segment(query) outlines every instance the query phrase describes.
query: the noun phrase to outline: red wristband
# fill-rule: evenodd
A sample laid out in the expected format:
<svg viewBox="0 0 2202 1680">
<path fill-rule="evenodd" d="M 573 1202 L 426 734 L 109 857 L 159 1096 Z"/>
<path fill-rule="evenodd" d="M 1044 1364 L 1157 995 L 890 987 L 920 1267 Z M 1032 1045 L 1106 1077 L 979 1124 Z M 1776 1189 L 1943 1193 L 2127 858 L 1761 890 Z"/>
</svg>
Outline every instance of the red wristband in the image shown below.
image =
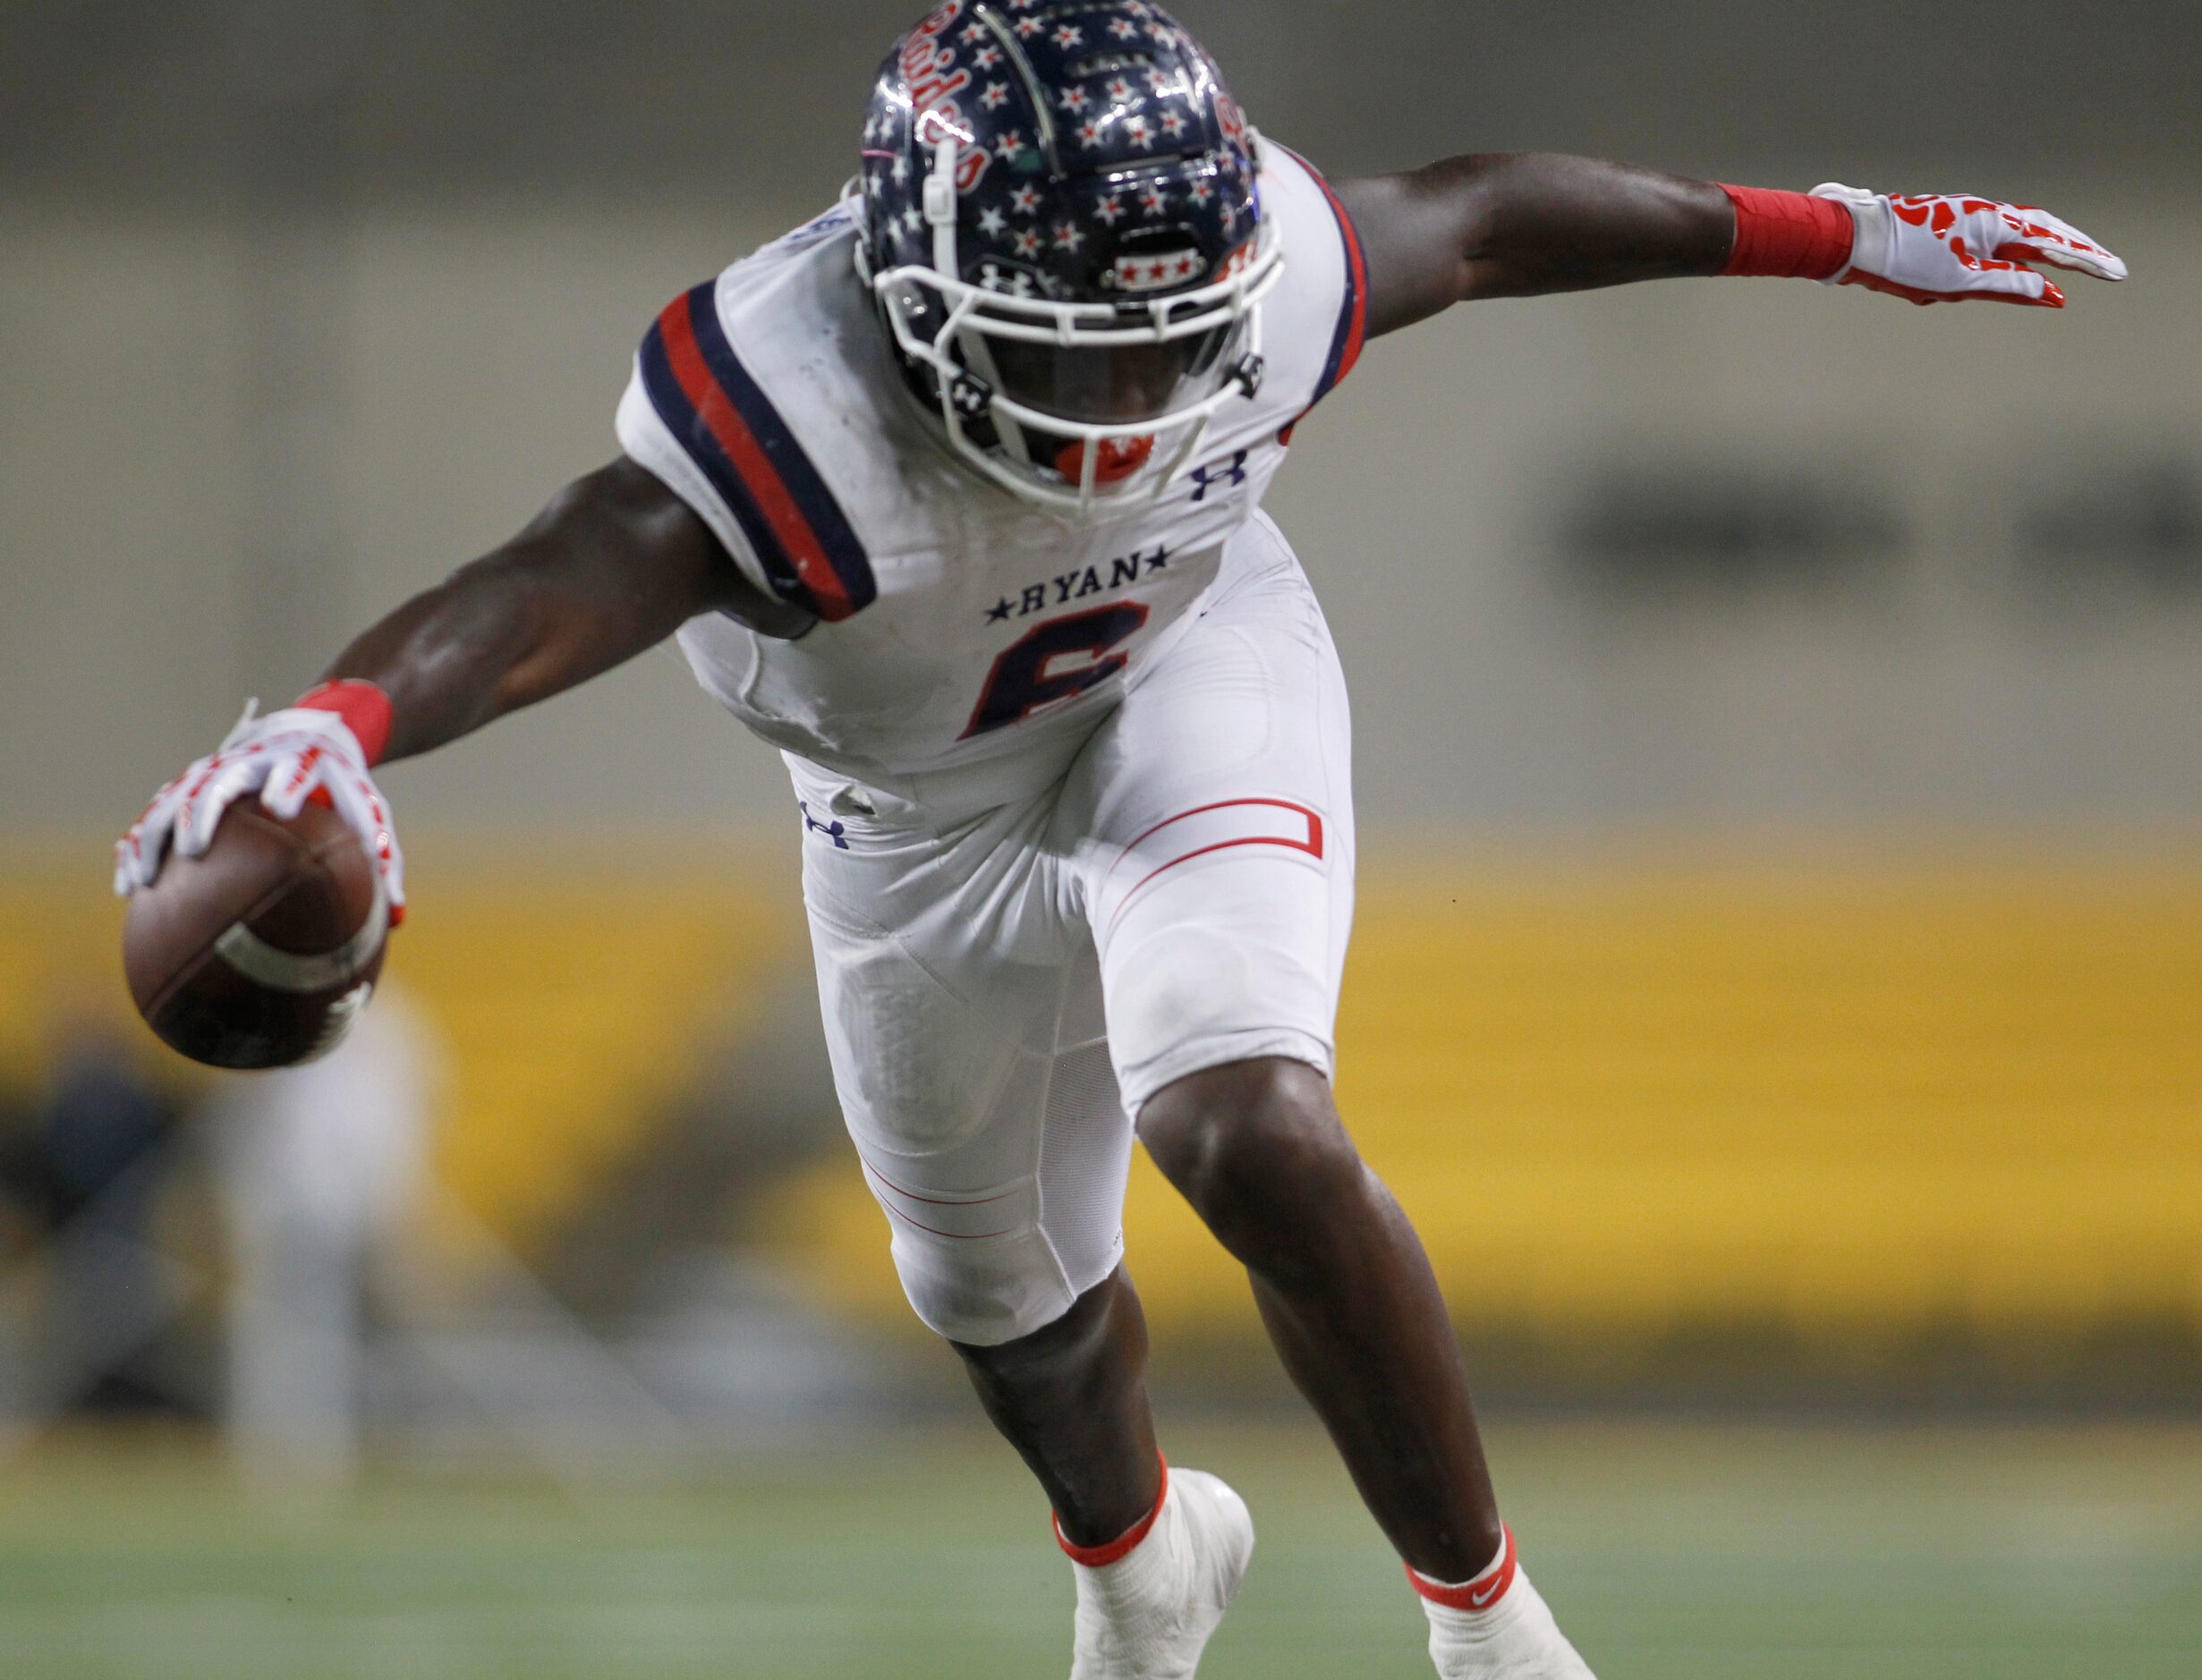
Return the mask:
<svg viewBox="0 0 2202 1680">
<path fill-rule="evenodd" d="M 1722 276 L 1760 276 L 1828 280 L 1849 262 L 1856 227 L 1850 210 L 1841 201 L 1791 191 L 1722 185 L 1733 204 L 1736 219 L 1735 242 Z"/>
<path fill-rule="evenodd" d="M 338 716 L 359 740 L 370 768 L 379 762 L 387 748 L 394 720 L 393 705 L 387 694 L 373 683 L 356 680 L 342 680 L 323 684 L 294 702 L 297 708 L 323 710 Z"/>
</svg>

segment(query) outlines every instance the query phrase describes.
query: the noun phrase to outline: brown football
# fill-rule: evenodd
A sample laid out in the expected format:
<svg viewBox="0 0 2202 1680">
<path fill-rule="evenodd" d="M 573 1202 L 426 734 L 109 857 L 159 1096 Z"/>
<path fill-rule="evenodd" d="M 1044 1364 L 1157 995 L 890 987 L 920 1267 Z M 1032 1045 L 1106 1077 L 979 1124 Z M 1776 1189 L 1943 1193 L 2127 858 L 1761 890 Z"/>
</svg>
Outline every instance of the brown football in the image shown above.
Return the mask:
<svg viewBox="0 0 2202 1680">
<path fill-rule="evenodd" d="M 307 1062 L 334 1048 L 368 1000 L 383 963 L 389 916 L 376 861 L 333 810 L 312 803 L 285 824 L 249 797 L 226 810 L 207 852 L 196 860 L 170 855 L 154 885 L 131 898 L 123 934 L 123 967 L 137 1007 L 149 1026 L 169 1046 L 194 1061 L 225 1069 L 267 1069 Z"/>
</svg>

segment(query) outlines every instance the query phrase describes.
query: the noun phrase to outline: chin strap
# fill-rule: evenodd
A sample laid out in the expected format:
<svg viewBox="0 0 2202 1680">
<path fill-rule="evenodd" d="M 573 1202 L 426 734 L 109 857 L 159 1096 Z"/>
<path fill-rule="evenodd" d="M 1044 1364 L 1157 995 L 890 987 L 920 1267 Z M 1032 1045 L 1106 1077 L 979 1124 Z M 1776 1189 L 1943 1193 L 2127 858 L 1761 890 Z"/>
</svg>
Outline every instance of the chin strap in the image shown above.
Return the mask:
<svg viewBox="0 0 2202 1680">
<path fill-rule="evenodd" d="M 934 266 L 939 273 L 951 277 L 960 274 L 956 235 L 958 143 L 953 133 L 946 135 L 935 148 L 933 167 L 922 188 L 922 214 L 932 229 Z"/>
<path fill-rule="evenodd" d="M 959 140 L 953 132 L 946 132 L 934 148 L 932 167 L 922 187 L 922 213 L 932 231 L 932 259 L 936 273 L 954 278 L 961 274 L 957 235 Z M 966 430 L 987 428 L 994 442 L 1024 451 L 1021 431 L 1013 423 L 993 413 L 994 386 L 987 376 L 994 371 L 990 365 L 982 370 L 963 368 L 947 384 L 946 395 Z M 937 367 L 932 369 L 937 381 L 943 377 Z"/>
</svg>

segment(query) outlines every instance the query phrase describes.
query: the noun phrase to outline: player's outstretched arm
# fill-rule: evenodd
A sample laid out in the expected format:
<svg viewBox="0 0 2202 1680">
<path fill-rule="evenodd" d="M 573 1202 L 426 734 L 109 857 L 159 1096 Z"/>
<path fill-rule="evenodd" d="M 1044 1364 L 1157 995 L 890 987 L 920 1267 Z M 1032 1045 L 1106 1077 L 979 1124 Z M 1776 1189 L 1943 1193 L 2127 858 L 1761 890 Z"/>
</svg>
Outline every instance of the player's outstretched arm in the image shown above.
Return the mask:
<svg viewBox="0 0 2202 1680">
<path fill-rule="evenodd" d="M 1891 197 L 1829 184 L 1808 195 L 1725 186 L 1593 159 L 1549 154 L 1461 156 L 1409 174 L 1343 181 L 1336 189 L 1353 217 L 1368 259 L 1370 335 L 1399 329 L 1465 301 L 1587 289 L 1648 279 L 1712 275 L 1778 275 L 1854 284 L 1923 303 L 1977 298 L 2062 308 L 2063 293 L 2028 264 L 2040 263 L 2118 281 L 2126 265 L 2077 229 L 2042 210 L 1968 195 Z"/>
<path fill-rule="evenodd" d="M 652 648 L 689 619 L 711 611 L 729 611 L 768 632 L 796 633 L 808 617 L 765 598 L 743 578 L 699 518 L 653 475 L 625 458 L 566 487 L 518 536 L 392 613 L 353 642 L 326 671 L 324 681 L 371 683 L 389 701 L 391 718 L 382 759 L 398 759 L 431 751 L 500 717 L 575 686 Z"/>
<path fill-rule="evenodd" d="M 404 906 L 402 857 L 372 768 L 385 760 L 422 753 L 600 674 L 654 646 L 692 616 L 727 611 L 769 634 L 799 634 L 809 617 L 765 597 L 745 581 L 697 516 L 646 470 L 623 459 L 570 485 L 517 537 L 387 615 L 338 656 L 320 685 L 291 708 L 242 721 L 221 747 L 164 787 L 117 846 L 115 887 L 125 895 L 152 884 L 171 849 L 190 857 L 205 852 L 227 806 L 253 794 L 279 819 L 293 818 L 309 797 L 326 797 L 381 860 L 393 907 Z"/>
</svg>

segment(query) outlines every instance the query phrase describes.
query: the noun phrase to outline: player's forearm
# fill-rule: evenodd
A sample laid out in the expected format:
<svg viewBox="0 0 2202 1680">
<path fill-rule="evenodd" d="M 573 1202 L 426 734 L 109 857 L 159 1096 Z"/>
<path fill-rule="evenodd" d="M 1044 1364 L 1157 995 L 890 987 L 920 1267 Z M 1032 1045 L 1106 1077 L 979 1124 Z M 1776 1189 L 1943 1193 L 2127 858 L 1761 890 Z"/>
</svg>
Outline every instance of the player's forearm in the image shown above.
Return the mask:
<svg viewBox="0 0 2202 1680">
<path fill-rule="evenodd" d="M 330 666 L 327 677 L 371 682 L 389 697 L 393 717 L 386 760 L 421 754 L 599 675 L 660 641 L 689 617 L 717 606 L 719 559 L 690 514 L 631 463 L 621 463 L 570 486 L 520 536 L 397 609 L 356 640 Z"/>
<path fill-rule="evenodd" d="M 330 666 L 326 677 L 370 682 L 391 698 L 393 724 L 385 759 L 398 759 L 429 751 L 554 692 L 557 686 L 523 675 L 540 666 L 548 641 L 546 615 L 511 551 L 503 550 L 459 571 L 446 582 L 412 599 L 357 638 Z"/>
<path fill-rule="evenodd" d="M 1736 228 L 1733 206 L 1720 186 L 1631 165 L 1549 153 L 1461 158 L 1471 213 L 1462 297 L 1514 296 L 1585 289 L 1658 278 L 1716 274 L 1727 261 Z"/>
</svg>

